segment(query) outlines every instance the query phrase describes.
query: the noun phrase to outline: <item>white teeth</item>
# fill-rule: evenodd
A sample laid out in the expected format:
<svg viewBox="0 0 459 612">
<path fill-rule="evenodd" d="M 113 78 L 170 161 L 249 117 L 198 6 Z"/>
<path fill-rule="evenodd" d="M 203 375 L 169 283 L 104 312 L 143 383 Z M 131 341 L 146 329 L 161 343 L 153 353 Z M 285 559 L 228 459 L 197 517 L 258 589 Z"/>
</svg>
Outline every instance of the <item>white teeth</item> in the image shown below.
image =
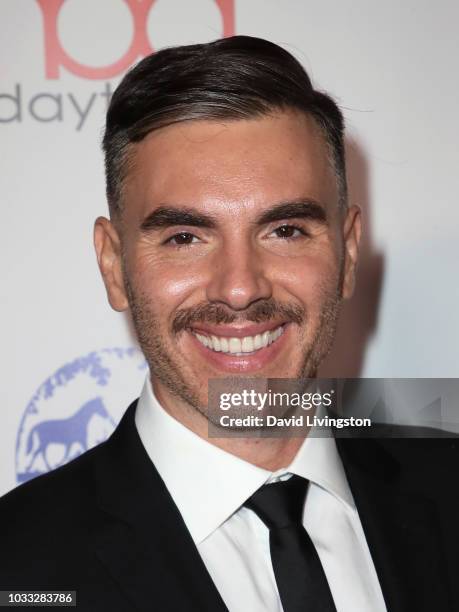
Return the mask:
<svg viewBox="0 0 459 612">
<path fill-rule="evenodd" d="M 242 352 L 242 348 L 241 341 L 239 338 L 230 338 L 229 343 L 229 352 L 233 354 Z"/>
<path fill-rule="evenodd" d="M 205 346 L 207 346 L 207 337 L 199 334 L 196 334 L 196 336 L 201 343 Z"/>
<path fill-rule="evenodd" d="M 219 352 L 221 351 L 221 347 L 220 340 L 215 336 L 213 336 L 211 337 L 212 341 L 212 347 L 214 351 Z"/>
<path fill-rule="evenodd" d="M 251 353 L 266 347 L 271 344 L 281 336 L 284 330 L 283 326 L 280 326 L 272 331 L 267 331 L 262 334 L 258 334 L 254 336 L 248 336 L 241 338 L 232 338 L 212 336 L 207 336 L 196 333 L 196 338 L 206 347 L 217 352 L 229 353 L 234 354 Z"/>
<path fill-rule="evenodd" d="M 246 352 L 245 353 L 254 351 L 254 341 L 253 337 L 247 336 L 242 339 L 241 348 L 242 346 L 242 352 Z"/>
</svg>

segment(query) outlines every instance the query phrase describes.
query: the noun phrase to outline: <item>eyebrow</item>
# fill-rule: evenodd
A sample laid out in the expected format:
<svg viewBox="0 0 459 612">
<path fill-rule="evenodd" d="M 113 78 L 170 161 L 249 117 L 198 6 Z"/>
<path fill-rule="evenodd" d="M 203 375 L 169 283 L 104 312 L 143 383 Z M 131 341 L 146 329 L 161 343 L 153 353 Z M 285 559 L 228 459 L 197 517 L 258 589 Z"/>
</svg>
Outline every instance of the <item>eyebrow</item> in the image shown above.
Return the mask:
<svg viewBox="0 0 459 612">
<path fill-rule="evenodd" d="M 317 201 L 310 199 L 303 199 L 295 201 L 280 203 L 264 211 L 258 218 L 256 224 L 261 225 L 283 220 L 296 218 L 313 220 L 323 224 L 327 224 L 327 215 L 324 207 Z"/>
<path fill-rule="evenodd" d="M 164 228 L 182 225 L 211 229 L 215 229 L 218 225 L 217 220 L 214 216 L 199 212 L 192 208 L 179 208 L 164 206 L 160 206 L 145 217 L 140 226 L 141 231 L 159 230 Z M 270 223 L 287 219 L 299 218 L 317 221 L 323 224 L 327 224 L 327 216 L 324 207 L 319 203 L 311 199 L 302 199 L 297 201 L 287 202 L 277 204 L 262 212 L 255 222 L 256 225 L 264 225 Z"/>
<path fill-rule="evenodd" d="M 217 226 L 216 219 L 210 215 L 197 212 L 193 209 L 189 208 L 177 208 L 161 206 L 146 216 L 139 228 L 144 231 L 159 229 L 179 225 L 183 225 L 213 229 Z"/>
</svg>

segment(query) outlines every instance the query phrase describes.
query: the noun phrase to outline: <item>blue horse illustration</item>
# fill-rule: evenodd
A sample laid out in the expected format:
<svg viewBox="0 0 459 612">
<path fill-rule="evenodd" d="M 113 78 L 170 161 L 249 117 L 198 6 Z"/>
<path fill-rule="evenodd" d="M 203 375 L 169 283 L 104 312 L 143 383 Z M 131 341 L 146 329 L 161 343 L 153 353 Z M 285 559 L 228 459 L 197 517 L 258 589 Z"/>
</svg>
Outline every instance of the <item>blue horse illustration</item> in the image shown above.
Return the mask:
<svg viewBox="0 0 459 612">
<path fill-rule="evenodd" d="M 63 465 L 68 459 L 71 448 L 75 443 L 79 444 L 83 452 L 87 450 L 87 431 L 88 425 L 92 417 L 97 415 L 112 422 L 111 418 L 104 405 L 101 397 L 97 397 L 85 403 L 72 417 L 64 419 L 57 419 L 49 420 L 36 424 L 29 433 L 27 441 L 27 454 L 31 453 L 34 446 L 36 446 L 26 471 L 30 471 L 37 456 L 41 454 L 48 470 L 54 469 L 48 463 L 46 451 L 49 445 L 53 443 L 64 445 L 65 449 L 64 457 L 58 464 Z"/>
</svg>

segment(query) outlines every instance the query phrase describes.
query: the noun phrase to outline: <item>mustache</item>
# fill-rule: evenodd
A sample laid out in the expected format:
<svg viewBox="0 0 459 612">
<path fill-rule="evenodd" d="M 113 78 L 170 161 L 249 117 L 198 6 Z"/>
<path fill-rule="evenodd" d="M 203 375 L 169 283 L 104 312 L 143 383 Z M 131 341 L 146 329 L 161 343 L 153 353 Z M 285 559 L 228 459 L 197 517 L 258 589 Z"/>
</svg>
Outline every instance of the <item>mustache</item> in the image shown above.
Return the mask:
<svg viewBox="0 0 459 612">
<path fill-rule="evenodd" d="M 298 305 L 279 302 L 273 299 L 269 299 L 253 303 L 245 311 L 232 311 L 221 304 L 215 304 L 204 302 L 192 308 L 182 309 L 177 312 L 172 323 L 172 330 L 174 334 L 189 329 L 192 325 L 197 323 L 224 324 L 238 323 L 248 321 L 256 323 L 260 323 L 276 319 L 281 319 L 286 322 L 293 322 L 301 325 L 305 319 L 306 313 L 305 309 Z"/>
</svg>

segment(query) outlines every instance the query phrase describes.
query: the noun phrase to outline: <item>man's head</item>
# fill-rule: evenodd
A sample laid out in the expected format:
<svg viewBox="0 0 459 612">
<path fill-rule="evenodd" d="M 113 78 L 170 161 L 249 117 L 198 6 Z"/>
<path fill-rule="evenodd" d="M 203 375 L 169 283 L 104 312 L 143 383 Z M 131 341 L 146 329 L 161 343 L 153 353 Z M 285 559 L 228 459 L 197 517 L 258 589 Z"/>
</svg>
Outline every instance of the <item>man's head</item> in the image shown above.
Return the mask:
<svg viewBox="0 0 459 612">
<path fill-rule="evenodd" d="M 313 376 L 332 342 L 341 299 L 352 294 L 359 235 L 359 211 L 347 207 L 342 114 L 327 95 L 314 90 L 304 69 L 288 52 L 267 41 L 239 36 L 207 44 L 167 49 L 144 59 L 124 79 L 111 99 L 104 142 L 108 198 L 112 222 L 101 218 L 96 221 L 95 239 L 98 258 L 112 307 L 118 310 L 130 309 L 140 342 L 154 377 L 156 391 L 161 395 L 172 394 L 189 405 L 205 411 L 208 378 L 234 375 L 280 377 Z"/>
</svg>

